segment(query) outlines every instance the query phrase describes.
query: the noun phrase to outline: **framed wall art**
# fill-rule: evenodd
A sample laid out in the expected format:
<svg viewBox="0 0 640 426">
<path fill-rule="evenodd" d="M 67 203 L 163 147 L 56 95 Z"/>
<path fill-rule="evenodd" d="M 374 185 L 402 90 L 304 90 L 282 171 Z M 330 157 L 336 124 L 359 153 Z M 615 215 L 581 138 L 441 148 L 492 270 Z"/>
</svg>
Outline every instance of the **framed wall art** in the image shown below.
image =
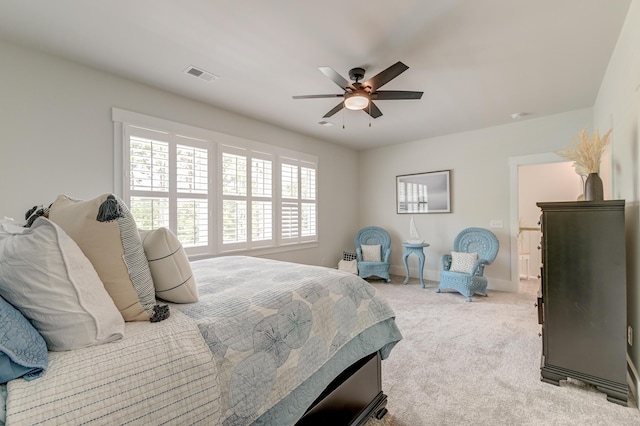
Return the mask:
<svg viewBox="0 0 640 426">
<path fill-rule="evenodd" d="M 450 180 L 450 170 L 439 171 L 405 175 L 396 176 L 397 214 L 403 214 L 440 213 L 451 213 Z"/>
</svg>

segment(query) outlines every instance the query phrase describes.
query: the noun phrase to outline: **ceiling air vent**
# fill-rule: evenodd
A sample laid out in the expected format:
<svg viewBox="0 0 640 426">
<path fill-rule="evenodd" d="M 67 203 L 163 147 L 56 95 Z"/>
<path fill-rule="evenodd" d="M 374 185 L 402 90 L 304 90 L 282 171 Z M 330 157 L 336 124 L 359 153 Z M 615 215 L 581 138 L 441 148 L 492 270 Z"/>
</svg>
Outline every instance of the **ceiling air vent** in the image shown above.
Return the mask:
<svg viewBox="0 0 640 426">
<path fill-rule="evenodd" d="M 191 75 L 200 79 L 207 82 L 211 82 L 218 79 L 220 77 L 216 75 L 203 70 L 193 66 L 189 66 L 188 68 L 184 70 L 185 73 Z"/>
</svg>

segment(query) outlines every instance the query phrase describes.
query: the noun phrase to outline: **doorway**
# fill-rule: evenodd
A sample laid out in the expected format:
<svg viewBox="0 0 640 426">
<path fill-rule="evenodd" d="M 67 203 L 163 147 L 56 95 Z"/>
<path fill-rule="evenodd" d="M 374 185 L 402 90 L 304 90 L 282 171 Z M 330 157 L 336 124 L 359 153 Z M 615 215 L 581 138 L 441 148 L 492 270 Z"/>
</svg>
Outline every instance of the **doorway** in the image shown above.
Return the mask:
<svg viewBox="0 0 640 426">
<path fill-rule="evenodd" d="M 511 258 L 511 276 L 513 289 L 519 292 L 531 294 L 536 294 L 540 285 L 538 276 L 541 262 L 541 255 L 539 247 L 541 238 L 539 219 L 540 211 L 535 203 L 547 201 L 575 201 L 582 193 L 583 184 L 580 176 L 576 174 L 572 166 L 572 162 L 568 162 L 554 153 L 515 157 L 510 158 L 511 184 L 511 227 L 512 231 Z"/>
</svg>

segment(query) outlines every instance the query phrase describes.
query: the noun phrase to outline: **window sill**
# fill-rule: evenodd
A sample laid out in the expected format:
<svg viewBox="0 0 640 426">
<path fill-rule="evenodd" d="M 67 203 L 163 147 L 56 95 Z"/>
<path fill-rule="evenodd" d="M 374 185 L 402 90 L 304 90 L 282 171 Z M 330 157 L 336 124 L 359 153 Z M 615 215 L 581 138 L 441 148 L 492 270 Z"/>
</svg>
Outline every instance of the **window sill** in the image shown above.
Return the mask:
<svg viewBox="0 0 640 426">
<path fill-rule="evenodd" d="M 289 252 L 314 248 L 317 248 L 319 245 L 318 241 L 314 241 L 297 244 L 285 245 L 277 247 L 271 247 L 251 249 L 244 249 L 232 250 L 216 253 L 218 254 L 196 254 L 188 256 L 190 261 L 199 260 L 213 257 L 226 256 L 262 256 L 272 254 Z"/>
</svg>

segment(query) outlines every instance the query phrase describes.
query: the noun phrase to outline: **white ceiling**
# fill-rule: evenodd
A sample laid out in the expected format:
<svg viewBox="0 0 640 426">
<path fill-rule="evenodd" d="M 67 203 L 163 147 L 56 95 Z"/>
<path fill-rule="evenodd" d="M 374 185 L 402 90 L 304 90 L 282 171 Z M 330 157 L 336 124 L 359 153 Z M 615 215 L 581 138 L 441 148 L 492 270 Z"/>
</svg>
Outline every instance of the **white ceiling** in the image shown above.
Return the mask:
<svg viewBox="0 0 640 426">
<path fill-rule="evenodd" d="M 334 0 L 312 1 L 288 0 L 122 0 L 97 1 L 73 0 L 3 0 L 0 4 L 0 38 L 33 47 L 278 126 L 359 149 L 404 142 L 508 123 L 513 112 L 528 113 L 521 120 L 592 106 L 631 0 Z M 366 80 L 399 60 L 411 68 L 381 89 L 424 91 L 422 100 L 388 100 L 375 102 L 384 115 L 372 121 L 365 112 L 344 110 L 327 120 L 336 125 L 328 128 L 317 124 L 340 99 L 292 99 L 293 95 L 340 93 L 340 89 L 316 68 L 327 65 L 348 79 L 348 70 L 355 67 L 366 68 Z M 191 64 L 221 77 L 208 84 L 183 72 Z"/>
</svg>

